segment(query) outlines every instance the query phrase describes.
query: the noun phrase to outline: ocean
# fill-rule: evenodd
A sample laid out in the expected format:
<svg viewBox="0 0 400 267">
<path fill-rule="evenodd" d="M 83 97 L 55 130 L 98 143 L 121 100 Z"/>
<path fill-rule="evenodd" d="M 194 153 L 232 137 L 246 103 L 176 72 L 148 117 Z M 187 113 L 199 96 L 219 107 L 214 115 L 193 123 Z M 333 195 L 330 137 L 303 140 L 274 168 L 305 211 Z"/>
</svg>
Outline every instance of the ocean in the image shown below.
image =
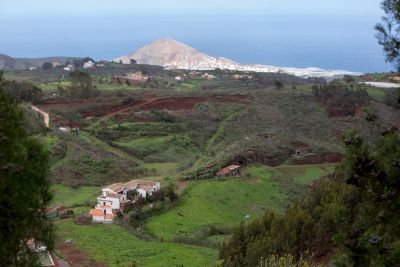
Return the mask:
<svg viewBox="0 0 400 267">
<path fill-rule="evenodd" d="M 379 16 L 364 16 L 360 14 L 342 16 L 316 15 L 257 15 L 251 16 L 235 15 L 143 15 L 98 17 L 88 14 L 86 18 L 76 17 L 72 14 L 64 17 L 40 18 L 18 18 L 8 19 L 0 18 L 0 52 L 15 57 L 76 56 L 88 56 L 98 59 L 110 59 L 127 54 L 154 40 L 167 37 L 175 39 L 210 55 L 225 57 L 240 63 L 253 64 L 262 64 L 286 67 L 316 67 L 328 69 L 338 69 L 359 72 L 376 72 L 389 71 L 394 68 L 386 63 L 382 50 L 375 37 L 374 25 L 381 20 Z"/>
</svg>

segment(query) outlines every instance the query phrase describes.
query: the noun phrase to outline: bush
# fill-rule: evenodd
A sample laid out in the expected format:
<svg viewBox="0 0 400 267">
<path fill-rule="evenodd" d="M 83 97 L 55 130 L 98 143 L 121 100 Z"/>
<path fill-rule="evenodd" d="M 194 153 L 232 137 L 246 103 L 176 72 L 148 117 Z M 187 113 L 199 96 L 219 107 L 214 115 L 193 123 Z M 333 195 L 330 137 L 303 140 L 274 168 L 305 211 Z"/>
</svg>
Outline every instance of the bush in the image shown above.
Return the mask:
<svg viewBox="0 0 400 267">
<path fill-rule="evenodd" d="M 314 85 L 312 89 L 315 98 L 320 101 L 325 105 L 330 116 L 354 116 L 356 111 L 358 107 L 369 104 L 370 98 L 366 89 L 360 86 L 356 90 L 350 89 L 348 85 L 344 85 L 337 81 L 334 81 L 327 85 L 319 85 L 321 86 Z"/>
<path fill-rule="evenodd" d="M 261 259 L 261 260 L 258 266 L 261 267 L 322 267 L 322 265 L 317 264 L 313 264 L 312 261 L 311 257 L 303 259 L 302 257 L 299 261 L 295 260 L 293 256 L 289 254 L 286 254 L 282 256 L 274 255 L 272 255 L 265 259 Z"/>
<path fill-rule="evenodd" d="M 131 97 L 129 97 L 125 98 L 122 102 L 122 105 L 130 105 L 136 103 L 136 100 L 135 99 Z"/>
</svg>

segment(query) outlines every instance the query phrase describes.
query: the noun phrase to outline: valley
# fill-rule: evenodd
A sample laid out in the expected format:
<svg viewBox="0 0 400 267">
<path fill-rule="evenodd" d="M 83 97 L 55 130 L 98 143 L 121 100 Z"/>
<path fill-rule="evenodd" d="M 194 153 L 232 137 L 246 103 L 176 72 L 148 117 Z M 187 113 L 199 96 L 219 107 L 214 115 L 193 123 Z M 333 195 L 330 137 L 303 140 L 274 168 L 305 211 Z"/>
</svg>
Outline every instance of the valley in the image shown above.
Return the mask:
<svg viewBox="0 0 400 267">
<path fill-rule="evenodd" d="M 74 266 L 219 266 L 218 251 L 222 243 L 228 240 L 237 225 L 241 222 L 248 223 L 269 211 L 281 215 L 295 199 L 305 194 L 320 178 L 331 174 L 344 155 L 341 136 L 353 128 L 372 143 L 379 128 L 365 120 L 365 110 L 370 107 L 376 114 L 381 128 L 400 127 L 400 112 L 385 104 L 385 94 L 392 89 L 364 86 L 357 90 L 356 83 L 363 81 L 367 76 L 356 77 L 352 84 L 354 93 L 368 92 L 360 98 L 368 100 L 348 111 L 349 107 L 336 104 L 334 109 L 317 96 L 315 88 L 323 88 L 325 80 L 303 78 L 281 73 L 245 73 L 227 70 L 192 71 L 163 69 L 157 66 L 108 62 L 87 71 L 93 86 L 87 96 L 79 95 L 79 83 L 73 81 L 68 71 L 58 69 L 6 71 L 4 77 L 20 81 L 32 81 L 42 92 L 42 98 L 34 104 L 41 110 L 49 114 L 49 128 L 44 124 L 42 115 L 27 104 L 22 104 L 30 133 L 38 138 L 50 155 L 50 176 L 54 197 L 51 206 L 63 205 L 74 212 L 73 218 L 54 219 L 56 227 L 56 251 Z M 137 179 L 159 182 L 162 188 L 172 185 L 180 197 L 176 200 L 160 201 L 142 206 L 139 214 L 125 213 L 112 224 L 83 224 L 76 221 L 93 207 L 102 188 L 113 183 L 131 180 Z M 240 175 L 232 177 L 217 177 L 216 173 L 222 168 L 231 164 L 240 164 Z M 135 83 L 119 81 L 127 74 L 137 72 L 150 76 L 148 80 Z M 345 86 L 346 82 L 339 78 L 338 83 Z"/>
</svg>

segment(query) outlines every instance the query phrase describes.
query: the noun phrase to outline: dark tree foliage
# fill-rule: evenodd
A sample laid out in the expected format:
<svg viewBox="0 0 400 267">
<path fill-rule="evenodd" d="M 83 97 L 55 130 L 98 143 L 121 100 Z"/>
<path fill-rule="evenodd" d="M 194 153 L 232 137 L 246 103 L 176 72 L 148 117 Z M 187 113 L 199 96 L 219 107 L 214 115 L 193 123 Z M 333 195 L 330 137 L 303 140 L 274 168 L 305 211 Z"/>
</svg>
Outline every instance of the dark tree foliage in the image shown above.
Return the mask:
<svg viewBox="0 0 400 267">
<path fill-rule="evenodd" d="M 83 59 L 82 57 L 82 62 L 85 63 L 90 61 L 95 62 L 95 60 L 94 60 L 90 57 L 84 57 Z"/>
<path fill-rule="evenodd" d="M 355 78 L 353 76 L 349 75 L 344 75 L 343 79 L 349 84 L 350 83 L 355 82 Z"/>
<path fill-rule="evenodd" d="M 396 109 L 400 109 L 400 89 L 396 89 L 390 90 L 389 89 L 385 91 L 385 104 Z"/>
<path fill-rule="evenodd" d="M 275 85 L 275 88 L 278 90 L 283 88 L 284 86 L 282 82 L 283 81 L 277 80 L 274 81 Z"/>
<path fill-rule="evenodd" d="M 48 168 L 47 161 L 47 154 L 41 144 L 36 140 L 28 136 L 24 128 L 24 122 L 22 113 L 18 108 L 14 99 L 0 90 L 0 208 L 1 212 L 0 221 L 0 260 L 1 266 L 37 266 L 37 255 L 29 250 L 27 246 L 27 239 L 34 238 L 41 241 L 52 249 L 52 226 L 45 213 L 45 209 L 51 199 L 50 186 L 46 176 Z M 0 89 L 5 82 L 1 80 L 0 74 Z"/>
<path fill-rule="evenodd" d="M 68 76 L 72 83 L 72 86 L 67 89 L 69 89 L 70 97 L 88 98 L 91 97 L 96 96 L 100 93 L 99 92 L 93 85 L 92 79 L 90 75 L 88 73 L 81 71 L 71 71 Z"/>
<path fill-rule="evenodd" d="M 400 261 L 400 202 L 400 136 L 398 130 L 386 131 L 375 147 L 368 147 L 359 136 L 354 133 L 349 133 L 344 139 L 347 152 L 344 160 L 333 176 L 324 178 L 314 185 L 309 193 L 297 201 L 281 216 L 269 212 L 262 218 L 247 225 L 240 225 L 234 232 L 230 240 L 222 245 L 220 256 L 224 261 L 224 266 L 257 266 L 261 257 L 265 258 L 271 255 L 293 255 L 297 260 L 310 252 L 316 259 L 337 252 L 334 261 L 334 266 L 397 266 Z"/>
<path fill-rule="evenodd" d="M 377 36 L 380 46 L 381 44 L 386 55 L 386 60 L 389 62 L 394 63 L 397 69 L 400 70 L 400 38 L 399 34 L 400 28 L 400 0 L 384 0 L 381 4 L 382 8 L 385 12 L 386 16 L 382 18 L 382 23 L 377 24 L 375 28 L 377 31 Z"/>
<path fill-rule="evenodd" d="M 42 66 L 42 69 L 47 70 L 52 68 L 53 66 L 51 62 L 44 62 Z"/>
<path fill-rule="evenodd" d="M 84 63 L 83 60 L 79 59 L 74 59 L 73 62 L 73 64 L 75 68 L 79 68 L 83 66 Z"/>
<path fill-rule="evenodd" d="M 26 82 L 19 83 L 15 81 L 3 80 L 1 84 L 2 84 L 0 91 L 2 91 L 7 94 L 13 97 L 16 102 L 19 103 L 23 101 L 36 103 L 41 101 L 43 97 L 43 93 L 41 89 L 34 85 L 30 83 Z M 2 76 L 2 72 L 0 70 L 0 76 Z"/>
<path fill-rule="evenodd" d="M 306 79 L 292 75 L 283 73 L 254 73 L 255 80 L 257 81 L 257 84 L 264 86 L 276 86 L 278 81 L 279 85 L 281 85 L 285 84 L 300 85 L 307 84 L 308 82 Z"/>
<path fill-rule="evenodd" d="M 327 85 L 313 86 L 313 91 L 314 97 L 325 105 L 330 116 L 354 116 L 358 108 L 364 105 L 368 105 L 370 101 L 370 98 L 366 89 L 361 86 L 357 87 L 356 89 L 352 89 L 348 86 L 336 81 L 334 81 Z"/>
</svg>

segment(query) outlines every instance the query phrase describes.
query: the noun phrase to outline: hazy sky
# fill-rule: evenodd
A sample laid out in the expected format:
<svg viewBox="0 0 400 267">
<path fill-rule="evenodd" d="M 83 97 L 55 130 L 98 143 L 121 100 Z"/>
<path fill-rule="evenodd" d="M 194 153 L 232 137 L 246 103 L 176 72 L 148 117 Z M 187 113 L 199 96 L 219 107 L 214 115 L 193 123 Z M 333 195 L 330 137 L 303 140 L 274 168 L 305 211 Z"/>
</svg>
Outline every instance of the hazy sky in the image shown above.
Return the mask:
<svg viewBox="0 0 400 267">
<path fill-rule="evenodd" d="M 358 14 L 371 15 L 380 13 L 378 7 L 381 0 L 271 0 L 199 0 L 195 1 L 189 0 L 149 0 L 145 1 L 129 0 L 0 0 L 0 15 L 4 17 L 27 16 L 66 16 L 89 15 L 101 16 L 103 14 L 113 15 L 124 14 L 135 14 L 144 12 L 149 13 L 174 13 L 197 14 L 205 13 L 210 14 L 245 13 L 250 14 L 254 13 L 275 14 L 289 14 L 293 13 L 300 14 Z"/>
<path fill-rule="evenodd" d="M 243 63 L 256 63 L 280 66 L 309 67 L 317 67 L 358 71 L 385 71 L 391 68 L 385 61 L 382 51 L 375 37 L 374 27 L 381 17 L 380 0 L 197 0 L 36 0 L 0 0 L 0 52 L 15 57 L 78 56 L 88 56 L 98 59 L 111 59 L 131 52 L 157 39 L 168 37 L 176 39 L 212 56 L 221 56 Z"/>
</svg>

